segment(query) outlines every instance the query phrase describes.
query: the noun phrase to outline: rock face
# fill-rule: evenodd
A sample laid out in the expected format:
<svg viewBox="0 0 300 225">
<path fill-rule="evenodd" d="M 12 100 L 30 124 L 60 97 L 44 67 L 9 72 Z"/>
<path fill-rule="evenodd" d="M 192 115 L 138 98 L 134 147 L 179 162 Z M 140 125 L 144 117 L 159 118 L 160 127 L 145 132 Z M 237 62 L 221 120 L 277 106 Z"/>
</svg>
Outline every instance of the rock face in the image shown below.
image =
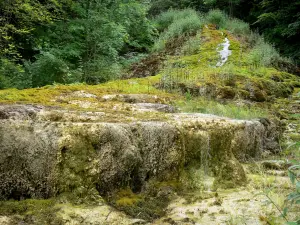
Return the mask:
<svg viewBox="0 0 300 225">
<path fill-rule="evenodd" d="M 240 161 L 258 157 L 271 145 L 274 149 L 279 147 L 273 121 L 263 125 L 259 120 L 248 121 L 228 119 L 214 116 L 199 114 L 166 114 L 165 121 L 149 122 L 122 122 L 115 123 L 93 122 L 81 122 L 80 117 L 73 116 L 71 121 L 66 120 L 62 121 L 54 117 L 50 112 L 58 112 L 53 110 L 40 107 L 26 106 L 13 106 L 1 105 L 0 113 L 0 199 L 47 198 L 70 192 L 75 193 L 79 196 L 91 195 L 95 193 L 106 194 L 116 189 L 129 186 L 134 191 L 138 192 L 142 190 L 146 182 L 150 179 L 166 180 L 180 177 L 180 171 L 190 164 L 207 166 L 215 177 L 214 187 L 233 187 L 245 184 L 247 179 Z M 93 117 L 103 116 L 94 112 Z M 89 111 L 84 116 L 90 116 Z"/>
</svg>

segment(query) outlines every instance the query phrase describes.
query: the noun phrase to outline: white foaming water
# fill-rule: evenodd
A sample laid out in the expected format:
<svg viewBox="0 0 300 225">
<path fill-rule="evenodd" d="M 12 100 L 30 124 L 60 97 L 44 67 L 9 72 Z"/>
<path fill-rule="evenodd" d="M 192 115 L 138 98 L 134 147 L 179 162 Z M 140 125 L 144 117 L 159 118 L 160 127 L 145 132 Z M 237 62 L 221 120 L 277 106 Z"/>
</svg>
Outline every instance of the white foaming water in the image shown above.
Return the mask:
<svg viewBox="0 0 300 225">
<path fill-rule="evenodd" d="M 225 38 L 224 41 L 225 42 L 221 44 L 217 47 L 220 48 L 218 47 L 223 47 L 223 49 L 219 51 L 217 52 L 219 52 L 221 57 L 221 61 L 220 61 L 215 65 L 218 67 L 219 67 L 223 66 L 228 59 L 229 55 L 230 56 L 232 52 L 233 51 L 229 50 L 230 43 L 228 38 Z"/>
</svg>

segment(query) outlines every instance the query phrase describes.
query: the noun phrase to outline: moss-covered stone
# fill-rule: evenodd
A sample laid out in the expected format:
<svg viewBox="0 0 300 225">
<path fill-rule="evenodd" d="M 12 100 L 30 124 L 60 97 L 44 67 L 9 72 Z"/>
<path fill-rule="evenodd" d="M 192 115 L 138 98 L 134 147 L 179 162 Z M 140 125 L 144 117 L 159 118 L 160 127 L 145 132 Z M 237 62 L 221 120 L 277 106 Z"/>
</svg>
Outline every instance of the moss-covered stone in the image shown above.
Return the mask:
<svg viewBox="0 0 300 225">
<path fill-rule="evenodd" d="M 272 149 L 279 140 L 270 136 L 276 132 L 256 121 L 243 122 L 220 118 L 208 117 L 201 115 L 186 115 L 177 114 L 169 115 L 168 122 L 110 123 L 95 123 L 47 122 L 39 119 L 42 112 L 37 110 L 34 117 L 29 117 L 19 110 L 20 114 L 18 118 L 27 120 L 14 120 L 4 119 L 0 121 L 1 171 L 1 199 L 7 199 L 11 198 L 18 199 L 39 197 L 44 198 L 58 195 L 75 203 L 83 203 L 84 199 L 90 203 L 102 201 L 101 197 L 123 187 L 129 187 L 135 192 L 141 191 L 149 179 L 155 178 L 160 181 L 178 179 L 183 169 L 190 164 L 196 162 L 201 166 L 206 168 L 218 177 L 222 167 L 227 168 L 226 164 L 234 159 L 243 160 L 253 157 L 258 157 L 262 148 Z M 9 107 L 10 113 L 14 112 L 14 108 Z M 231 168 L 234 163 L 228 163 Z"/>
<path fill-rule="evenodd" d="M 143 191 L 137 194 L 132 192 L 132 191 L 129 187 L 120 190 L 116 192 L 107 199 L 108 202 L 118 209 L 124 211 L 129 215 L 134 217 L 148 221 L 151 221 L 165 215 L 165 210 L 169 203 L 172 199 L 175 193 L 179 187 L 179 183 L 173 180 L 169 181 L 159 182 L 160 181 L 151 180 L 146 186 Z"/>
<path fill-rule="evenodd" d="M 19 223 L 28 224 L 39 224 L 44 225 L 49 224 L 53 225 L 58 224 L 62 224 L 62 222 L 56 215 L 60 208 L 56 204 L 56 199 L 41 200 L 31 199 L 19 201 L 0 201 L 0 216 L 9 216 L 9 220 L 11 224 L 21 224 Z"/>
</svg>

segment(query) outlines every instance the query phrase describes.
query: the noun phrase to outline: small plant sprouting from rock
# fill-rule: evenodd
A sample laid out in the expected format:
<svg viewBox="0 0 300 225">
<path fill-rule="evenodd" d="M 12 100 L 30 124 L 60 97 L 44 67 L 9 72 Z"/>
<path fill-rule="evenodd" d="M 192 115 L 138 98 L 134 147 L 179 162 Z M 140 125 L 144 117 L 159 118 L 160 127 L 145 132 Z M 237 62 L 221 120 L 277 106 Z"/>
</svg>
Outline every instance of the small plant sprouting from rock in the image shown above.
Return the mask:
<svg viewBox="0 0 300 225">
<path fill-rule="evenodd" d="M 259 195 L 263 195 L 268 198 L 268 203 L 273 205 L 280 214 L 280 218 L 281 217 L 285 220 L 288 225 L 298 225 L 300 222 L 300 218 L 299 216 L 291 221 L 288 214 L 291 210 L 295 208 L 297 209 L 299 207 L 300 203 L 300 166 L 299 161 L 297 164 L 292 166 L 288 168 L 288 175 L 292 184 L 295 186 L 293 191 L 289 193 L 285 200 L 285 203 L 283 208 L 276 203 L 271 196 L 271 189 L 268 189 L 263 192 L 258 194 Z"/>
</svg>

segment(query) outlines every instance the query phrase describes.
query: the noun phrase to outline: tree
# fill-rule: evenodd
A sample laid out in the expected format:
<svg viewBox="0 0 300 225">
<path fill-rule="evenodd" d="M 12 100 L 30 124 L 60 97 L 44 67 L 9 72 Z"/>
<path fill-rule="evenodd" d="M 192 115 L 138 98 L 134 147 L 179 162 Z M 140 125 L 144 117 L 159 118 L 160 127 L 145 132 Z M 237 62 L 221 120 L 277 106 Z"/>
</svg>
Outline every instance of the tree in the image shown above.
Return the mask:
<svg viewBox="0 0 300 225">
<path fill-rule="evenodd" d="M 36 28 L 52 22 L 55 16 L 58 5 L 55 0 L 46 1 L 42 4 L 39 0 L 2 0 L 0 3 L 0 16 L 1 14 L 0 23 L 0 56 L 15 60 L 26 59 L 30 58 L 34 55 L 35 51 L 35 38 L 33 34 Z"/>
<path fill-rule="evenodd" d="M 300 53 L 298 50 L 300 46 L 300 10 L 300 2 L 297 0 L 286 1 L 270 0 L 260 0 L 259 3 L 259 13 L 256 21 L 254 25 L 258 27 L 265 35 L 267 39 L 274 43 L 280 49 L 282 53 L 295 59 L 299 62 L 300 60 Z"/>
</svg>

